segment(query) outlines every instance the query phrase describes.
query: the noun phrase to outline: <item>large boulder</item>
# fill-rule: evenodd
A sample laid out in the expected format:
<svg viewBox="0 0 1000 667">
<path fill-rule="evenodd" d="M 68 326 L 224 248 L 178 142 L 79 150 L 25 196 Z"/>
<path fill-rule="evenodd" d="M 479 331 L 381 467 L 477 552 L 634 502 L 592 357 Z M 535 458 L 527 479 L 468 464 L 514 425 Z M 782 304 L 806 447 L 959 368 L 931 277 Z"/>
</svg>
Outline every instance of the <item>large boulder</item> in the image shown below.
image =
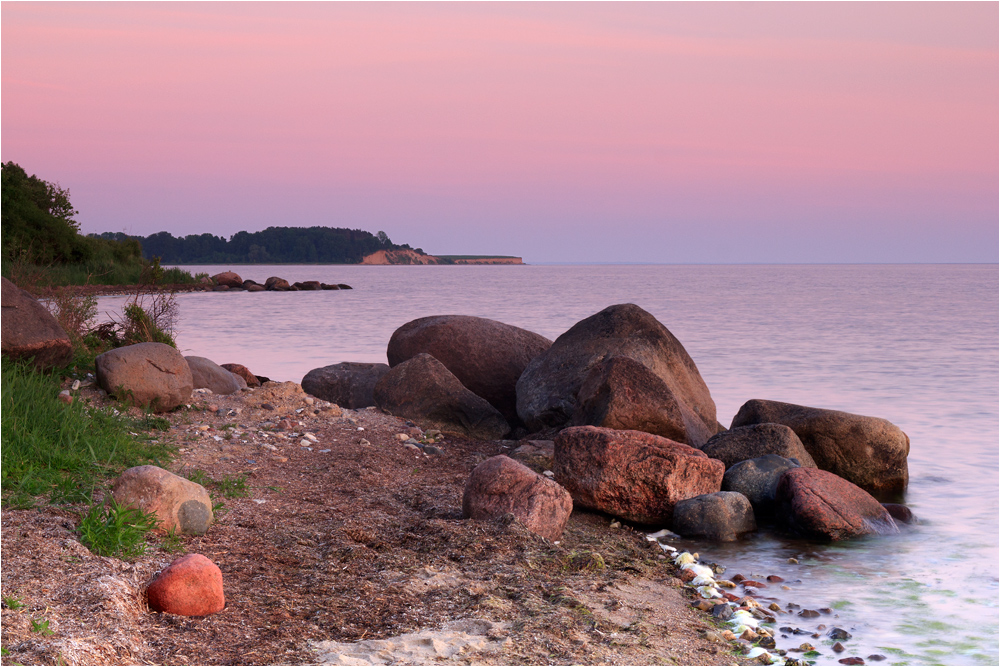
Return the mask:
<svg viewBox="0 0 1000 667">
<path fill-rule="evenodd" d="M 764 423 L 784 424 L 795 432 L 819 468 L 833 473 L 880 497 L 894 497 L 904 493 L 908 483 L 907 459 L 910 447 L 909 436 L 887 420 L 832 410 L 808 407 L 780 402 L 754 399 L 744 404 L 734 418 L 732 427 Z"/>
<path fill-rule="evenodd" d="M 243 379 L 247 387 L 257 387 L 261 386 L 261 382 L 258 377 L 253 374 L 247 367 L 240 364 L 230 363 L 225 364 L 221 364 L 221 369 L 222 368 L 238 376 Z"/>
<path fill-rule="evenodd" d="M 572 511 L 572 499 L 569 493 L 557 483 L 533 471 L 521 463 L 500 454 L 476 466 L 467 482 L 463 497 L 463 517 L 479 520 L 491 520 L 500 518 L 509 513 L 522 522 L 528 530 L 550 540 L 559 540 Z"/>
<path fill-rule="evenodd" d="M 147 601 L 151 609 L 158 612 L 169 613 L 186 616 L 205 616 L 221 611 L 225 606 L 222 574 L 220 568 L 202 554 L 189 554 L 177 558 L 154 579 L 147 588 Z"/>
<path fill-rule="evenodd" d="M 443 315 L 422 318 L 406 323 L 393 333 L 387 347 L 388 363 L 393 367 L 421 353 L 431 354 L 454 374 L 466 388 L 489 402 L 511 423 L 517 423 L 516 384 L 528 363 L 553 344 L 549 339 L 529 331 L 493 320 L 478 317 L 457 315 Z"/>
<path fill-rule="evenodd" d="M 886 509 L 873 497 L 861 488 L 834 474 L 823 470 L 810 468 L 794 468 L 785 472 L 779 482 L 776 492 L 779 518 L 794 532 L 807 538 L 823 540 L 839 540 L 867 534 L 891 534 L 900 532 Z"/>
<path fill-rule="evenodd" d="M 815 462 L 793 430 L 782 424 L 763 423 L 736 427 L 713 436 L 700 448 L 710 457 L 723 461 L 728 469 L 739 462 L 768 455 L 775 455 L 789 459 L 796 459 L 801 467 L 817 467 Z"/>
<path fill-rule="evenodd" d="M 615 356 L 594 366 L 583 381 L 577 396 L 577 408 L 569 423 L 573 425 L 591 425 L 615 429 L 644 431 L 665 437 L 678 442 L 693 444 L 704 443 L 716 432 L 710 429 L 687 404 L 677 398 L 664 381 L 645 365 L 629 357 Z"/>
<path fill-rule="evenodd" d="M 482 440 L 493 440 L 503 438 L 510 430 L 509 425 L 500 413 L 484 399 L 469 390 L 442 364 L 429 354 L 420 354 L 394 367 L 377 382 L 373 391 L 374 402 L 378 407 L 396 416 L 412 419 L 426 429 L 434 428 L 442 431 L 462 434 Z"/>
<path fill-rule="evenodd" d="M 236 272 L 226 271 L 212 276 L 212 280 L 216 285 L 225 286 L 232 288 L 244 288 L 244 281 Z"/>
<path fill-rule="evenodd" d="M 725 465 L 692 447 L 658 436 L 640 431 L 616 430 L 591 426 L 565 428 L 554 439 L 554 479 L 569 491 L 577 505 L 594 509 L 642 524 L 670 525 L 674 508 L 677 501 L 720 490 Z"/>
<path fill-rule="evenodd" d="M 673 395 L 675 403 L 685 405 L 683 412 L 690 410 L 706 427 L 685 435 L 686 444 L 701 445 L 707 438 L 705 434 L 715 433 L 717 426 L 715 404 L 695 364 L 678 340 L 650 314 L 634 304 L 613 305 L 579 322 L 558 338 L 549 349 L 533 359 L 525 369 L 516 385 L 518 414 L 530 430 L 541 430 L 547 427 L 560 427 L 569 423 L 580 408 L 579 393 L 592 370 L 614 357 L 628 357 L 649 369 L 666 386 L 653 391 L 647 388 L 642 393 L 660 396 L 666 391 Z M 621 366 L 618 374 L 607 372 L 606 377 L 620 377 L 623 370 L 627 376 L 630 367 Z M 649 378 L 643 377 L 635 385 L 646 386 Z M 650 408 L 643 408 L 639 414 L 647 414 Z M 643 426 L 642 420 L 634 426 Z"/>
<path fill-rule="evenodd" d="M 173 530 L 184 534 L 203 535 L 214 520 L 211 497 L 203 486 L 153 465 L 146 465 L 131 468 L 123 472 L 114 484 L 111 495 L 119 505 L 137 508 L 147 513 L 154 513 L 159 521 L 158 530 L 166 532 Z"/>
<path fill-rule="evenodd" d="M 346 408 L 357 409 L 376 405 L 373 394 L 376 383 L 391 369 L 388 365 L 380 363 L 344 362 L 311 370 L 306 374 L 301 383 L 303 390 L 312 395 Z"/>
<path fill-rule="evenodd" d="M 685 537 L 699 537 L 722 542 L 736 541 L 746 534 L 756 530 L 756 523 L 753 509 L 748 499 L 740 493 L 721 491 L 680 501 L 674 507 L 672 530 Z"/>
<path fill-rule="evenodd" d="M 97 384 L 110 395 L 124 401 L 130 401 L 139 406 L 150 407 L 155 411 L 168 411 L 189 400 L 193 389 L 193 378 L 187 360 L 174 348 L 163 343 L 147 342 L 114 349 L 99 355 L 95 360 Z"/>
<path fill-rule="evenodd" d="M 801 466 L 792 460 L 771 453 L 761 457 L 741 461 L 726 470 L 722 483 L 722 490 L 740 493 L 748 499 L 758 516 L 772 515 L 775 511 L 777 486 L 781 478 L 787 470 Z"/>
<path fill-rule="evenodd" d="M 190 368 L 195 389 L 209 389 L 214 394 L 228 395 L 234 393 L 247 386 L 247 382 L 240 376 L 220 366 L 207 358 L 196 356 L 186 356 L 185 358 Z"/>
<path fill-rule="evenodd" d="M 33 364 L 40 370 L 68 365 L 72 361 L 73 355 L 72 344 L 66 332 L 47 309 L 33 297 L 6 278 L 1 278 L 2 290 L 0 294 L 2 318 L 0 322 L 0 336 L 3 355 L 16 359 L 33 358 Z"/>
</svg>

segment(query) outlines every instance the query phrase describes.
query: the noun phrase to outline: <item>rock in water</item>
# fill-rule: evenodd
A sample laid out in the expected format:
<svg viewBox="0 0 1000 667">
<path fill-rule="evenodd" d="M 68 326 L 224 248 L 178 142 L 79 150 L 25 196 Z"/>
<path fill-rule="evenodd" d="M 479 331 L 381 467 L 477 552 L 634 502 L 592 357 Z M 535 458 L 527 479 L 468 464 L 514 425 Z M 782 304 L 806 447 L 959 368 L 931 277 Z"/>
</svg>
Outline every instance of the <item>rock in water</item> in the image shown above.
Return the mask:
<svg viewBox="0 0 1000 667">
<path fill-rule="evenodd" d="M 734 418 L 732 427 L 764 423 L 784 424 L 795 432 L 820 469 L 833 473 L 880 497 L 892 497 L 904 493 L 908 483 L 907 458 L 910 446 L 909 439 L 899 428 L 886 420 L 837 411 L 764 400 L 754 399 L 744 404 Z"/>
<path fill-rule="evenodd" d="M 679 501 L 675 505 L 673 517 L 673 530 L 684 537 L 701 537 L 718 541 L 735 541 L 745 534 L 755 531 L 756 527 L 754 512 L 748 499 L 740 493 L 722 491 Z"/>
<path fill-rule="evenodd" d="M 509 513 L 514 515 L 528 530 L 550 540 L 559 540 L 572 511 L 572 500 L 570 494 L 556 482 L 536 473 L 517 461 L 501 455 L 490 458 L 475 467 L 466 485 L 463 498 L 463 517 L 481 520 L 492 520 L 500 518 Z"/>
<path fill-rule="evenodd" d="M 226 271 L 212 276 L 212 281 L 217 285 L 226 286 L 232 288 L 240 288 L 244 287 L 244 280 L 237 274 L 230 271 Z"/>
<path fill-rule="evenodd" d="M 517 423 L 516 396 L 516 384 L 528 363 L 553 344 L 550 340 L 527 330 L 485 318 L 457 315 L 442 315 L 422 318 L 406 323 L 394 332 L 386 348 L 389 365 L 393 367 L 421 353 L 430 354 L 443 364 L 467 388 L 493 405 L 509 423 Z"/>
<path fill-rule="evenodd" d="M 271 276 L 265 282 L 265 289 L 269 291 L 289 291 L 291 287 L 287 280 L 275 276 Z"/>
<path fill-rule="evenodd" d="M 227 395 L 232 394 L 247 386 L 246 382 L 242 377 L 223 368 L 207 358 L 194 356 L 185 357 L 191 371 L 194 389 L 206 388 L 211 390 L 213 394 Z"/>
<path fill-rule="evenodd" d="M 554 440 L 555 480 L 569 491 L 577 505 L 599 510 L 627 520 L 645 524 L 670 524 L 677 501 L 719 491 L 725 467 L 720 461 L 710 459 L 697 449 L 645 432 L 615 430 L 590 426 L 564 428 Z"/>
<path fill-rule="evenodd" d="M 218 566 L 201 554 L 188 554 L 175 560 L 157 576 L 147 589 L 147 600 L 150 608 L 156 611 L 186 616 L 205 616 L 219 612 L 225 607 L 222 573 Z"/>
<path fill-rule="evenodd" d="M 484 399 L 470 391 L 442 364 L 429 354 L 418 354 L 409 360 L 394 367 L 377 382 L 373 391 L 374 400 L 378 407 L 394 415 L 414 420 L 426 429 L 434 428 L 447 432 L 457 432 L 477 439 L 492 440 L 503 438 L 511 429 L 500 413 Z"/>
<path fill-rule="evenodd" d="M 753 507 L 755 514 L 763 516 L 773 514 L 776 506 L 776 495 L 778 483 L 786 471 L 799 466 L 788 458 L 770 454 L 765 456 L 738 462 L 727 470 L 722 480 L 722 490 L 737 492 L 745 496 Z"/>
<path fill-rule="evenodd" d="M 2 293 L 0 293 L 2 317 L 0 324 L 3 354 L 14 359 L 23 359 L 32 358 L 36 368 L 45 369 L 64 366 L 70 363 L 73 357 L 72 345 L 66 332 L 46 308 L 27 292 L 19 288 L 7 278 L 1 278 Z"/>
<path fill-rule="evenodd" d="M 158 529 L 167 532 L 171 530 L 186 534 L 203 535 L 213 521 L 212 501 L 205 487 L 155 466 L 147 465 L 130 468 L 123 472 L 113 486 L 112 496 L 119 505 L 138 508 L 145 512 L 155 514 L 160 523 Z"/>
<path fill-rule="evenodd" d="M 301 383 L 303 390 L 312 395 L 346 408 L 357 409 L 375 405 L 373 392 L 376 384 L 390 369 L 388 365 L 380 363 L 344 362 L 311 370 L 306 374 Z"/>
<path fill-rule="evenodd" d="M 160 343 L 148 342 L 123 347 L 111 350 L 98 356 L 95 361 L 97 384 L 110 395 L 122 401 L 130 401 L 139 406 L 148 406 L 159 412 L 171 410 L 190 399 L 193 389 L 193 378 L 187 361 L 174 347 Z"/>
<path fill-rule="evenodd" d="M 740 462 L 769 455 L 775 455 L 788 459 L 796 459 L 801 467 L 817 467 L 813 459 L 793 430 L 784 424 L 763 423 L 736 427 L 713 436 L 700 448 L 711 458 L 715 458 L 723 461 L 728 469 Z"/>
<path fill-rule="evenodd" d="M 859 487 L 827 471 L 809 468 L 794 468 L 785 472 L 779 482 L 776 492 L 779 518 L 795 532 L 808 538 L 824 540 L 839 540 L 867 534 L 892 534 L 900 531 L 889 514 L 876 499 Z"/>
<path fill-rule="evenodd" d="M 634 304 L 614 305 L 578 323 L 558 338 L 551 347 L 529 363 L 516 384 L 518 414 L 530 430 L 566 426 L 581 408 L 579 394 L 590 373 L 598 366 L 615 357 L 626 357 L 644 366 L 664 383 L 682 415 L 690 411 L 705 427 L 687 430 L 687 444 L 701 445 L 717 428 L 715 404 L 693 361 L 676 338 L 650 314 Z M 592 378 L 595 389 L 588 394 L 589 402 L 583 409 L 591 408 L 599 412 L 607 394 L 609 404 L 620 405 L 624 403 L 601 385 L 627 375 L 634 367 L 617 362 L 620 366 L 596 371 Z M 633 410 L 644 418 L 658 407 L 672 403 L 663 398 L 663 388 L 650 388 L 649 378 L 644 375 L 624 384 L 620 389 L 624 396 L 639 389 L 636 395 L 655 399 L 651 405 Z M 625 426 L 627 411 L 623 409 L 615 423 L 621 428 Z"/>
<path fill-rule="evenodd" d="M 246 384 L 247 387 L 258 387 L 262 385 L 258 377 L 253 374 L 247 367 L 240 364 L 228 363 L 226 364 L 221 364 L 221 368 L 222 368 L 242 378 Z"/>
</svg>

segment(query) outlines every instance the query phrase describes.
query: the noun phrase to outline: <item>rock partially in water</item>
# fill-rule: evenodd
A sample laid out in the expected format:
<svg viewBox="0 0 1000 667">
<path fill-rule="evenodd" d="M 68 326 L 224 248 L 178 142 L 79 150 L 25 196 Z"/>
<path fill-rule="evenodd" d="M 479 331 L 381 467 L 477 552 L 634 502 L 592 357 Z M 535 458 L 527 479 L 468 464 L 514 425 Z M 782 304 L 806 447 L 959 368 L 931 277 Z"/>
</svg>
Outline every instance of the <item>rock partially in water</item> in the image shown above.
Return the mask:
<svg viewBox="0 0 1000 667">
<path fill-rule="evenodd" d="M 893 534 L 899 532 L 891 516 L 873 497 L 857 486 L 827 471 L 805 468 L 794 468 L 785 472 L 781 479 L 776 493 L 779 506 L 778 517 L 793 531 L 807 538 L 825 540 L 839 540 L 869 534 Z"/>
</svg>

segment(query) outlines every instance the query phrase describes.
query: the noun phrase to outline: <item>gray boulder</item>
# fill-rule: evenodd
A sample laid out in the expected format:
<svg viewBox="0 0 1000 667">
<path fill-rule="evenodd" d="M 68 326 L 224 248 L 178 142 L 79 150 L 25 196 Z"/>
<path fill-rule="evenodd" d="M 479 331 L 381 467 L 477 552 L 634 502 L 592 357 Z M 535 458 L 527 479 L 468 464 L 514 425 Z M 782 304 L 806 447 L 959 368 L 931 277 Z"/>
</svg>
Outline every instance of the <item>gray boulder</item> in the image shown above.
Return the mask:
<svg viewBox="0 0 1000 667">
<path fill-rule="evenodd" d="M 114 349 L 100 355 L 95 360 L 97 384 L 110 395 L 122 401 L 130 401 L 139 406 L 150 407 L 157 412 L 168 411 L 189 400 L 193 389 L 193 379 L 189 365 L 185 359 L 175 348 L 162 343 L 146 342 Z"/>
<path fill-rule="evenodd" d="M 312 395 L 346 408 L 357 409 L 376 405 L 373 394 L 376 383 L 390 370 L 388 365 L 380 363 L 344 362 L 311 370 L 306 374 L 301 383 L 303 390 Z"/>
<path fill-rule="evenodd" d="M 549 349 L 533 359 L 526 367 L 516 385 L 518 415 L 530 429 L 538 431 L 550 427 L 562 427 L 570 423 L 580 407 L 580 391 L 591 372 L 598 366 L 615 357 L 626 357 L 644 366 L 661 380 L 676 402 L 692 413 L 706 427 L 702 433 L 685 433 L 686 444 L 699 445 L 704 443 L 705 433 L 714 433 L 717 427 L 715 404 L 693 361 L 676 338 L 650 314 L 634 304 L 623 304 L 609 307 L 598 313 L 579 322 L 558 338 Z M 641 429 L 645 423 L 619 423 L 618 428 Z M 598 396 L 593 402 L 599 406 L 601 401 Z M 599 376 L 596 381 L 599 386 L 603 380 Z"/>
<path fill-rule="evenodd" d="M 187 362 L 191 371 L 194 389 L 206 388 L 217 394 L 225 395 L 232 394 L 247 386 L 246 381 L 238 375 L 220 366 L 207 358 L 194 356 L 183 357 Z"/>
<path fill-rule="evenodd" d="M 160 523 L 158 529 L 168 533 L 171 529 L 184 534 L 203 535 L 213 521 L 212 500 L 204 487 L 156 466 L 147 465 L 127 469 L 115 482 L 111 494 L 119 505 L 140 509 L 145 512 L 155 514 Z"/>
<path fill-rule="evenodd" d="M 776 506 L 776 490 L 781 477 L 786 471 L 792 468 L 800 467 L 796 462 L 780 456 L 769 454 L 764 456 L 738 462 L 724 473 L 721 490 L 740 493 L 749 500 L 758 516 L 774 514 Z"/>
<path fill-rule="evenodd" d="M 0 326 L 3 355 L 16 359 L 32 358 L 35 368 L 44 369 L 68 365 L 72 361 L 73 355 L 72 344 L 66 332 L 46 308 L 27 292 L 19 288 L 7 278 L 1 278 L 2 288 L 0 310 L 2 314 L 2 322 Z"/>
<path fill-rule="evenodd" d="M 756 530 L 755 516 L 749 500 L 740 493 L 721 491 L 699 496 L 678 502 L 674 509 L 672 530 L 685 537 L 700 537 L 717 541 L 735 541 L 744 535 Z"/>
<path fill-rule="evenodd" d="M 732 427 L 766 423 L 784 424 L 794 431 L 814 460 L 819 469 L 834 473 L 877 497 L 888 498 L 897 497 L 905 491 L 908 483 L 908 468 L 907 461 L 910 445 L 908 436 L 888 420 L 844 412 L 755 399 L 744 404 L 734 418 Z"/>
<path fill-rule="evenodd" d="M 421 318 L 407 323 L 397 329 L 390 338 L 387 349 L 388 363 L 393 367 L 421 353 L 430 354 L 443 364 L 469 390 L 488 401 L 511 423 L 517 423 L 516 384 L 528 363 L 551 346 L 552 342 L 544 337 L 521 328 L 485 318 L 459 315 L 441 315 Z"/>
<path fill-rule="evenodd" d="M 393 368 L 376 383 L 373 392 L 375 403 L 379 408 L 394 415 L 414 420 L 426 430 L 433 428 L 446 432 L 457 433 L 483 440 L 494 440 L 503 438 L 510 430 L 510 426 L 499 412 L 485 400 L 469 390 L 442 364 L 429 354 L 419 354 Z"/>
<path fill-rule="evenodd" d="M 802 467 L 817 467 L 815 462 L 793 430 L 783 424 L 763 423 L 736 427 L 713 436 L 701 448 L 709 457 L 719 459 L 729 468 L 739 462 L 771 454 L 790 459 L 796 459 Z"/>
</svg>

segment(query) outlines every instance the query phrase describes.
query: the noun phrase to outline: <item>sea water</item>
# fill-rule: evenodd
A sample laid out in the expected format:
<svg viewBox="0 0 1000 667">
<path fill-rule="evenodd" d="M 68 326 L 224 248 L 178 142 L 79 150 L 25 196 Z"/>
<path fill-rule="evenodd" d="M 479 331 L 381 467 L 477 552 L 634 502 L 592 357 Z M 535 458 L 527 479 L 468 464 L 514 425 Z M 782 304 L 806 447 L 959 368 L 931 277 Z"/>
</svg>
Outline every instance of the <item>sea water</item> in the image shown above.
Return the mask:
<svg viewBox="0 0 1000 667">
<path fill-rule="evenodd" d="M 719 421 L 727 425 L 745 400 L 762 398 L 887 418 L 910 436 L 910 483 L 905 501 L 920 521 L 898 535 L 858 539 L 825 546 L 763 533 L 739 543 L 723 545 L 680 540 L 676 545 L 751 578 L 781 575 L 789 591 L 775 584 L 760 592 L 782 605 L 832 609 L 832 614 L 811 621 L 791 613 L 779 616 L 778 626 L 816 631 L 820 624 L 851 632 L 844 654 L 833 653 L 827 635 L 778 637 L 783 649 L 808 641 L 818 648 L 817 664 L 836 664 L 841 657 L 883 654 L 887 664 L 998 664 L 998 341 L 998 265 L 480 266 L 297 266 L 185 266 L 209 274 L 230 270 L 262 283 L 269 277 L 351 284 L 351 291 L 192 293 L 178 295 L 177 341 L 182 353 L 247 365 L 255 374 L 299 382 L 310 369 L 345 361 L 386 362 L 386 344 L 394 329 L 415 318 L 440 314 L 478 315 L 522 327 L 554 339 L 579 320 L 615 303 L 635 303 L 653 314 L 680 340 L 695 361 L 717 404 Z M 101 311 L 120 309 L 122 297 L 101 298 Z"/>
</svg>

